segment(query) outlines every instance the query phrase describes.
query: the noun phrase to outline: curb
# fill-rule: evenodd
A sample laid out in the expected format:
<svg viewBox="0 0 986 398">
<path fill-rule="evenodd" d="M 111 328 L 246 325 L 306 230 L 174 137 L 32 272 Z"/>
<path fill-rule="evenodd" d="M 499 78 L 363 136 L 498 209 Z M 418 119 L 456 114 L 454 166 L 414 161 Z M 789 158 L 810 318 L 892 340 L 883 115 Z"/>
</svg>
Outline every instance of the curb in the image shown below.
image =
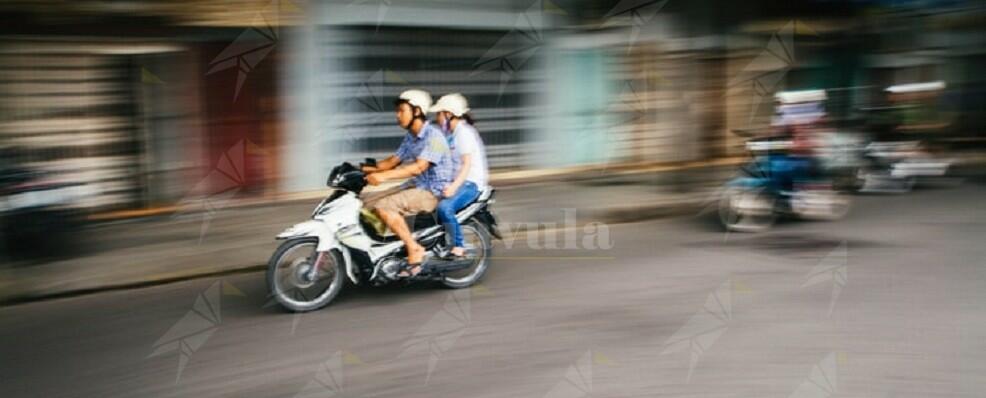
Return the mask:
<svg viewBox="0 0 986 398">
<path fill-rule="evenodd" d="M 0 298 L 0 308 L 9 307 L 38 302 L 79 297 L 97 293 L 138 289 L 212 277 L 259 272 L 267 267 L 263 265 L 253 265 L 231 268 L 219 271 L 178 274 L 124 283 L 63 290 L 63 291 L 35 294 L 26 294 Z"/>
</svg>

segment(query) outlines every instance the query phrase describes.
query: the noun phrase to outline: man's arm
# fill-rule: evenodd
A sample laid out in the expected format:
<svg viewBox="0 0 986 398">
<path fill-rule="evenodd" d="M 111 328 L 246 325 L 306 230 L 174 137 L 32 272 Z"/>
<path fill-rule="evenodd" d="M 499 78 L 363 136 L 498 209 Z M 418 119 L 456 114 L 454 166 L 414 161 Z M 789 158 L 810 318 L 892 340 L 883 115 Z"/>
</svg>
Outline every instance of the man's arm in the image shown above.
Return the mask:
<svg viewBox="0 0 986 398">
<path fill-rule="evenodd" d="M 414 163 L 391 170 L 382 172 L 384 179 L 393 180 L 400 180 L 398 179 L 413 177 L 425 172 L 431 166 L 431 162 L 423 158 L 418 158 Z"/>
<path fill-rule="evenodd" d="M 445 139 L 440 132 L 436 133 L 429 133 L 427 146 L 416 157 L 415 162 L 392 170 L 370 174 L 367 178 L 368 183 L 375 185 L 387 180 L 396 179 L 401 179 L 419 175 L 425 172 L 431 166 L 433 162 L 438 163 L 443 156 L 447 156 L 449 150 Z M 398 154 L 402 153 L 399 148 Z"/>
<path fill-rule="evenodd" d="M 395 169 L 370 174 L 368 177 L 369 182 L 373 185 L 379 184 L 384 181 L 396 179 L 403 179 L 419 175 L 426 171 L 432 164 L 426 159 L 422 158 L 418 158 L 415 162 Z"/>
<path fill-rule="evenodd" d="M 397 155 L 392 155 L 381 161 L 377 162 L 376 166 L 363 166 L 361 170 L 365 173 L 372 173 L 385 171 L 393 169 L 400 164 L 400 159 Z"/>
</svg>

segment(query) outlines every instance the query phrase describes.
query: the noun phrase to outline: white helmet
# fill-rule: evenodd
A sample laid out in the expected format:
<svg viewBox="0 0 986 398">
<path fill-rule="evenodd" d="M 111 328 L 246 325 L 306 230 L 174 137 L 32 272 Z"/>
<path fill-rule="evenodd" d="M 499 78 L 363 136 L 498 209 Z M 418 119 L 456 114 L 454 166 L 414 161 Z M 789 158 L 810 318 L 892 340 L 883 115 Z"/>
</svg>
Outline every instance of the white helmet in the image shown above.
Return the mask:
<svg viewBox="0 0 986 398">
<path fill-rule="evenodd" d="M 419 107 L 425 115 L 430 111 L 432 104 L 432 97 L 428 92 L 416 89 L 411 89 L 403 92 L 399 95 L 399 99 L 406 101 L 412 106 Z"/>
<path fill-rule="evenodd" d="M 452 113 L 455 117 L 460 117 L 469 112 L 470 110 L 466 98 L 458 93 L 443 95 L 431 109 L 432 112 L 439 112 L 446 111 Z"/>
</svg>

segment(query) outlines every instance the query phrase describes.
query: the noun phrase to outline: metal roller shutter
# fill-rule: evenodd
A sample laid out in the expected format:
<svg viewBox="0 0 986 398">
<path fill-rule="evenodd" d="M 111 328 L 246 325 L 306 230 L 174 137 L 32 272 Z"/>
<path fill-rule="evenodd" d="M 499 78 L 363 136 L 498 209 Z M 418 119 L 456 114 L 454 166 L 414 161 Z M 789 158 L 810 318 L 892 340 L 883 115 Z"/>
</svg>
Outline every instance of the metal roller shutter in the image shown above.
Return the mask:
<svg viewBox="0 0 986 398">
<path fill-rule="evenodd" d="M 86 183 L 97 195 L 78 205 L 89 208 L 131 207 L 139 203 L 142 186 L 140 168 L 142 145 L 138 131 L 133 83 L 137 78 L 128 56 L 65 51 L 65 45 L 49 52 L 44 45 L 36 45 L 27 50 L 22 47 L 0 49 L 0 145 L 17 148 L 15 162 L 52 172 L 57 179 Z"/>
<path fill-rule="evenodd" d="M 319 43 L 321 62 L 342 65 L 341 72 L 323 74 L 318 82 L 324 109 L 339 109 L 333 112 L 323 112 L 321 126 L 334 125 L 342 131 L 322 134 L 341 134 L 349 143 L 354 158 L 371 157 L 381 158 L 393 153 L 404 134 L 395 124 L 392 101 L 404 89 L 420 88 L 430 91 L 435 98 L 450 92 L 461 92 L 468 98 L 486 147 L 491 168 L 508 168 L 522 166 L 526 140 L 536 120 L 537 108 L 531 104 L 533 94 L 539 91 L 542 72 L 538 67 L 536 57 L 525 58 L 522 65 L 491 64 L 501 60 L 484 58 L 494 46 L 523 50 L 525 45 L 522 38 L 507 35 L 507 31 L 474 31 L 393 27 L 335 28 L 322 31 Z M 513 68 L 512 73 L 504 72 L 504 68 Z"/>
</svg>

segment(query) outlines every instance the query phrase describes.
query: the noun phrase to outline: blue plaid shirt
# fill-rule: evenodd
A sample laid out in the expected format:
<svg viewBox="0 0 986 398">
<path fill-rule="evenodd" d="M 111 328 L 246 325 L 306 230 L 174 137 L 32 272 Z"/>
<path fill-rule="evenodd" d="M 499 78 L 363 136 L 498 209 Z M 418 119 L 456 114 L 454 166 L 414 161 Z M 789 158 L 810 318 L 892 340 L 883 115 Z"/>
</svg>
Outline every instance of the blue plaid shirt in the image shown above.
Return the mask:
<svg viewBox="0 0 986 398">
<path fill-rule="evenodd" d="M 444 135 L 438 126 L 427 121 L 417 136 L 408 131 L 396 152 L 396 156 L 404 163 L 413 162 L 417 159 L 422 158 L 430 162 L 431 166 L 424 172 L 411 180 L 415 187 L 429 191 L 440 198 L 442 194 L 442 190 L 454 180 L 454 164 L 448 144 Z"/>
</svg>

